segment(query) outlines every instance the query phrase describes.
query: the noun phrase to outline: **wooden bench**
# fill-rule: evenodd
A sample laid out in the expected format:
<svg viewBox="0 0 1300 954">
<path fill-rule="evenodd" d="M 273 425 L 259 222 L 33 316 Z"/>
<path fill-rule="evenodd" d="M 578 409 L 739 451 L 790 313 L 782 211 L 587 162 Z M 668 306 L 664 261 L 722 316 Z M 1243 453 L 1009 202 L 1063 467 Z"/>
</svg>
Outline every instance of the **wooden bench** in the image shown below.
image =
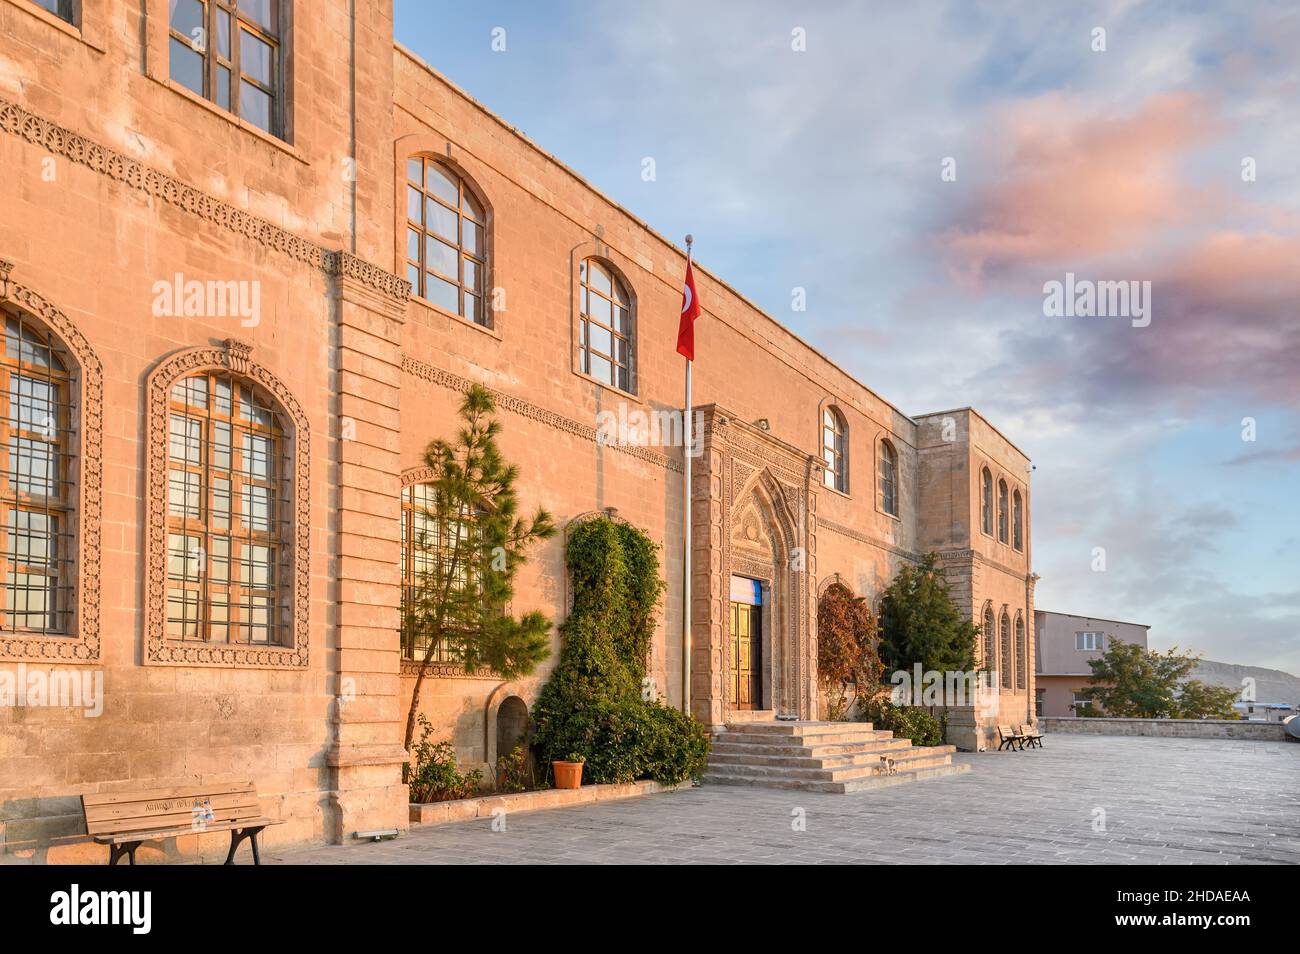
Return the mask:
<svg viewBox="0 0 1300 954">
<path fill-rule="evenodd" d="M 1034 731 L 1031 726 L 1021 725 L 1017 730 L 1028 746 L 1032 747 L 1042 748 L 1042 735 Z"/>
<path fill-rule="evenodd" d="M 222 785 L 186 786 L 166 789 L 83 795 L 82 802 L 87 832 L 95 842 L 110 846 L 110 865 L 114 865 L 125 855 L 134 866 L 136 851 L 141 842 L 200 832 L 230 830 L 231 844 L 224 864 L 232 864 L 236 849 L 243 840 L 250 840 L 254 863 L 260 865 L 257 836 L 264 828 L 282 822 L 262 815 L 254 785 L 249 782 Z"/>
<path fill-rule="evenodd" d="M 1000 738 L 999 751 L 1005 749 L 1010 752 L 1014 747 L 1016 751 L 1023 750 L 1025 742 L 1025 737 L 1015 731 L 1009 726 L 998 725 L 997 730 Z"/>
</svg>

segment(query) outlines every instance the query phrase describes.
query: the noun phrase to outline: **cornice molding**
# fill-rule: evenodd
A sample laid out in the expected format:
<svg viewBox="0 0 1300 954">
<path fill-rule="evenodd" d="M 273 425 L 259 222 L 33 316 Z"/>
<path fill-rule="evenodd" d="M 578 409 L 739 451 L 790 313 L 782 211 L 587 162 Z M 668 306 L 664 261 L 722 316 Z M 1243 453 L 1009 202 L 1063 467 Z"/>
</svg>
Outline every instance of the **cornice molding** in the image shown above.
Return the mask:
<svg viewBox="0 0 1300 954">
<path fill-rule="evenodd" d="M 330 276 L 345 276 L 362 283 L 395 301 L 405 304 L 410 299 L 410 282 L 346 251 L 327 249 L 268 221 L 237 208 L 173 177 L 61 126 L 0 97 L 0 129 L 64 158 L 198 216 L 214 224 L 319 270 Z"/>
<path fill-rule="evenodd" d="M 614 443 L 600 440 L 596 426 L 583 424 L 503 391 L 487 387 L 499 408 L 554 428 L 615 451 L 629 455 L 676 473 L 683 471 L 681 463 L 649 447 Z M 462 393 L 466 392 L 475 382 L 462 376 L 403 354 L 402 368 L 404 372 L 445 388 Z"/>
</svg>

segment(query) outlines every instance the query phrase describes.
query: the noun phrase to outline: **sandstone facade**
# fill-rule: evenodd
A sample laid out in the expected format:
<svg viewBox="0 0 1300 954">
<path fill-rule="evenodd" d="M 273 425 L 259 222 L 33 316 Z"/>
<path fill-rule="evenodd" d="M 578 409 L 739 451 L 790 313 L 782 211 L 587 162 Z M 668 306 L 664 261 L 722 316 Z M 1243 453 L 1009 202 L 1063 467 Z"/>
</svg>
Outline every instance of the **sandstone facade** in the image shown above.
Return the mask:
<svg viewBox="0 0 1300 954">
<path fill-rule="evenodd" d="M 425 445 L 451 433 L 459 396 L 475 381 L 497 393 L 506 454 L 521 467 L 523 505 L 545 504 L 561 522 L 610 508 L 660 541 L 669 588 L 649 667 L 662 696 L 681 704 L 681 448 L 599 441 L 600 414 L 671 410 L 681 402 L 682 364 L 674 349 L 684 253 L 395 43 L 386 0 L 278 5 L 278 126 L 270 133 L 172 79 L 176 46 L 164 0 L 76 3 L 70 24 L 30 0 L 2 0 L 0 64 L 0 303 L 7 321 L 47 340 L 66 374 L 64 575 L 65 623 L 33 632 L 11 612 L 0 621 L 0 672 L 103 674 L 103 713 L 91 718 L 68 706 L 0 707 L 0 816 L 6 860 L 98 860 L 104 852 L 83 842 L 77 794 L 237 777 L 254 780 L 269 812 L 287 820 L 265 834 L 274 841 L 348 841 L 355 832 L 408 825 L 401 738 L 411 679 L 399 642 L 403 492 L 421 481 Z M 938 550 L 963 607 L 1025 620 L 1024 645 L 987 663 L 1024 668 L 998 700 L 1006 721 L 1032 717 L 1033 651 L 1029 460 L 972 409 L 908 417 L 700 267 L 694 402 L 705 427 L 693 482 L 692 710 L 709 724 L 726 721 L 730 704 L 728 585 L 734 573 L 767 587 L 764 708 L 804 717 L 817 715 L 815 600 L 832 578 L 873 599 L 902 564 Z M 273 642 L 183 642 L 174 604 L 174 553 L 175 385 L 198 374 L 248 387 L 270 406 L 277 451 Z M 466 320 L 432 289 L 408 284 L 409 158 L 422 155 L 465 190 L 460 229 L 480 228 L 473 253 L 462 244 L 461 291 L 482 293 Z M 508 683 L 441 666 L 422 707 L 466 764 L 491 763 L 547 674 Z M 584 362 L 583 267 L 592 258 L 623 281 L 633 330 L 628 387 L 602 383 Z M 532 553 L 513 606 L 564 618 L 567 596 L 560 538 Z M 250 313 L 159 303 L 162 286 L 194 282 L 258 290 Z M 981 473 L 1022 495 L 1021 545 L 981 528 Z M 845 487 L 824 485 L 821 419 L 831 407 L 845 426 Z M 164 846 L 170 856 L 222 851 L 220 836 L 195 835 Z M 897 464 L 892 509 L 885 504 L 879 457 L 891 451 Z"/>
</svg>

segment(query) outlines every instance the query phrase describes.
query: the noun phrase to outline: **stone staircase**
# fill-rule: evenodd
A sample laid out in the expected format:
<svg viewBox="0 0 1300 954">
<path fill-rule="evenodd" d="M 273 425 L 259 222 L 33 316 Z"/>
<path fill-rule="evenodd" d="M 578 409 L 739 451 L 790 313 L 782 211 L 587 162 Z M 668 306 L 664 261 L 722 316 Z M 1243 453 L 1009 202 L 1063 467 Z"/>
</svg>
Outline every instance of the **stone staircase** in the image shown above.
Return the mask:
<svg viewBox="0 0 1300 954">
<path fill-rule="evenodd" d="M 708 783 L 763 786 L 835 793 L 850 793 L 924 779 L 959 774 L 969 770 L 969 765 L 952 763 L 953 746 L 914 747 L 909 739 L 895 739 L 890 731 L 874 730 L 870 723 L 746 721 L 728 722 L 725 730 L 715 733 L 704 781 Z M 884 758 L 894 761 L 892 775 Z"/>
</svg>

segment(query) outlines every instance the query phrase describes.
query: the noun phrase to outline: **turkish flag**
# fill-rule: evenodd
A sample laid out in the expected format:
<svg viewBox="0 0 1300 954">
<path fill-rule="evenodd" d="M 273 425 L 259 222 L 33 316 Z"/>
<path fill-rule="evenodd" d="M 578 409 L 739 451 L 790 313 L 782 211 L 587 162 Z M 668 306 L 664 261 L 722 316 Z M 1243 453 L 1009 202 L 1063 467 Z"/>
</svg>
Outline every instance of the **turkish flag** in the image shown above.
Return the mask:
<svg viewBox="0 0 1300 954">
<path fill-rule="evenodd" d="M 692 264 L 689 257 L 685 276 L 677 348 L 677 352 L 693 362 L 694 359 L 694 338 L 693 329 L 694 321 L 701 313 L 694 281 Z"/>
</svg>

